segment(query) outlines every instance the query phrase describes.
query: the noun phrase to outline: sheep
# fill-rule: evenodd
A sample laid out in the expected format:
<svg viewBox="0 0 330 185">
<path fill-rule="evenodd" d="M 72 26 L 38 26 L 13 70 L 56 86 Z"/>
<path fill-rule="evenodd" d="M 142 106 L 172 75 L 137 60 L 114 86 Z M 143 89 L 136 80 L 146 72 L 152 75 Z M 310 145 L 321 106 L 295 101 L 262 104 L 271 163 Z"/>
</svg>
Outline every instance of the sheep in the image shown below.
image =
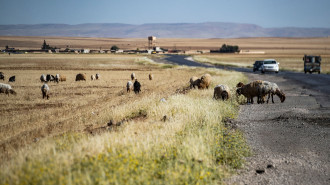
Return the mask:
<svg viewBox="0 0 330 185">
<path fill-rule="evenodd" d="M 135 94 L 138 94 L 141 90 L 141 85 L 136 78 L 134 83 L 133 87 L 134 85 L 134 90 Z"/>
<path fill-rule="evenodd" d="M 10 94 L 16 95 L 17 94 L 12 88 L 9 84 L 0 83 L 0 93 L 3 93 L 8 95 L 9 97 L 9 93 Z"/>
<path fill-rule="evenodd" d="M 240 82 L 235 86 L 238 88 L 243 86 L 245 85 L 241 82 Z"/>
<path fill-rule="evenodd" d="M 214 94 L 213 98 L 217 100 L 218 99 L 222 98 L 222 100 L 228 100 L 230 97 L 230 90 L 228 86 L 226 85 L 217 85 L 214 89 Z"/>
<path fill-rule="evenodd" d="M 15 82 L 16 77 L 14 76 L 12 76 L 10 77 L 8 82 Z"/>
<path fill-rule="evenodd" d="M 76 81 L 81 81 L 82 80 L 86 81 L 86 76 L 87 75 L 80 73 L 76 75 Z"/>
<path fill-rule="evenodd" d="M 136 77 L 135 73 L 132 73 L 131 76 L 131 80 L 137 79 L 136 78 Z"/>
<path fill-rule="evenodd" d="M 43 73 L 40 78 L 41 83 L 42 82 L 46 82 L 47 80 L 45 75 Z"/>
<path fill-rule="evenodd" d="M 100 79 L 100 74 L 98 73 L 97 72 L 95 76 L 97 81 L 98 80 Z"/>
<path fill-rule="evenodd" d="M 126 86 L 127 88 L 127 92 L 129 93 L 133 88 L 133 83 L 130 81 L 128 81 Z"/>
<path fill-rule="evenodd" d="M 94 75 L 91 75 L 91 79 L 92 81 L 96 79 Z"/>
<path fill-rule="evenodd" d="M 60 79 L 60 75 L 58 74 L 56 74 L 55 77 L 55 82 L 59 83 Z"/>
<path fill-rule="evenodd" d="M 271 95 L 272 99 L 272 103 L 274 103 L 273 96 L 273 95 L 277 95 L 280 99 L 280 100 L 282 104 L 285 100 L 285 94 L 281 91 L 276 83 L 269 82 L 267 81 L 263 81 L 261 85 L 260 85 L 258 90 L 259 92 L 259 96 L 258 96 L 260 100 L 259 101 L 264 104 L 265 98 L 268 94 L 267 105 L 268 103 Z"/>
<path fill-rule="evenodd" d="M 59 81 L 66 81 L 66 76 L 64 75 L 60 75 L 60 77 Z"/>
<path fill-rule="evenodd" d="M 190 78 L 190 89 L 195 88 L 197 86 L 198 87 L 201 81 L 198 77 L 194 76 Z"/>
<path fill-rule="evenodd" d="M 258 100 L 260 100 L 259 95 L 259 87 L 262 83 L 262 81 L 261 80 L 257 80 L 245 85 L 243 83 L 241 84 L 242 86 L 238 88 L 237 87 L 236 93 L 239 95 L 244 95 L 247 99 L 247 103 L 252 103 L 253 105 L 253 99 L 256 95 L 258 98 L 257 103 L 262 103 Z"/>
<path fill-rule="evenodd" d="M 0 72 L 0 79 L 4 81 L 5 80 L 5 76 L 3 72 Z"/>
<path fill-rule="evenodd" d="M 54 81 L 55 79 L 56 78 L 52 75 L 48 74 L 46 75 L 46 79 L 47 83 L 49 81 Z"/>
<path fill-rule="evenodd" d="M 205 74 L 201 77 L 200 81 L 201 79 L 201 81 L 198 86 L 199 89 L 203 89 L 207 88 L 207 90 L 211 82 L 212 78 L 210 74 Z"/>
<path fill-rule="evenodd" d="M 43 96 L 43 100 L 45 98 L 47 98 L 48 101 L 49 97 L 49 87 L 46 83 L 42 85 L 44 86 L 41 87 L 41 91 Z"/>
</svg>

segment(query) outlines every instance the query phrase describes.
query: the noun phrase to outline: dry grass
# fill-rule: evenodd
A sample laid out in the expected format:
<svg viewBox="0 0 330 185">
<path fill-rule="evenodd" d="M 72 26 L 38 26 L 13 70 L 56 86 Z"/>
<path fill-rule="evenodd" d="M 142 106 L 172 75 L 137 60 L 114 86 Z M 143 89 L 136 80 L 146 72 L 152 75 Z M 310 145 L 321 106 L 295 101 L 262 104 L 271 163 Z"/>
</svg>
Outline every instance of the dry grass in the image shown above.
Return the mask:
<svg viewBox="0 0 330 185">
<path fill-rule="evenodd" d="M 225 102 L 212 100 L 213 87 L 220 83 L 227 84 L 233 88 L 238 81 L 244 80 L 243 74 L 212 69 L 208 71 L 200 68 L 164 68 L 136 56 L 119 63 L 126 64 L 125 70 L 113 70 L 110 64 L 117 62 L 117 58 L 107 57 L 108 69 L 101 71 L 88 68 L 93 62 L 92 58 L 80 65 L 79 60 L 60 55 L 57 64 L 65 64 L 60 61 L 78 65 L 69 66 L 69 70 L 26 69 L 19 66 L 24 63 L 24 59 L 14 60 L 16 64 L 4 70 L 5 74 L 15 74 L 18 81 L 11 85 L 18 92 L 18 96 L 9 96 L 1 95 L 1 105 L 1 117 L 5 121 L 1 123 L 1 144 L 7 143 L 4 151 L 10 154 L 11 160 L 1 161 L 0 184 L 147 184 L 168 184 L 197 183 L 208 184 L 221 183 L 224 177 L 228 176 L 231 169 L 240 167 L 243 162 L 243 157 L 249 153 L 240 133 L 225 127 L 222 123 L 223 118 L 233 118 L 237 115 L 238 104 L 235 98 Z M 67 81 L 57 84 L 50 83 L 52 95 L 50 100 L 42 100 L 41 95 L 39 78 L 41 73 L 54 73 L 67 74 Z M 185 94 L 175 94 L 176 89 L 187 87 L 190 76 L 200 76 L 206 72 L 210 73 L 214 78 L 209 90 L 193 90 Z M 134 70 L 143 87 L 141 95 L 127 94 L 123 91 L 131 72 L 130 68 Z M 109 133 L 105 129 L 95 136 L 88 134 L 103 125 L 111 119 L 118 120 L 135 117 Z M 88 75 L 101 72 L 101 81 L 74 82 L 74 75 L 82 70 Z M 27 60 L 30 66 L 43 66 L 44 60 L 29 54 Z M 154 81 L 148 81 L 148 72 L 154 73 Z M 14 139 L 21 138 L 20 142 L 26 141 L 26 147 L 19 147 L 19 141 Z M 1 65 L 6 66 L 7 59 L 0 59 Z M 165 122 L 160 120 L 165 114 L 169 119 Z M 166 97 L 166 102 L 159 102 L 162 97 Z M 34 140 L 46 135 L 47 139 Z M 99 63 L 97 56 L 94 63 Z M 10 149 L 18 147 L 19 151 Z M 49 63 L 50 68 L 55 63 Z"/>
<path fill-rule="evenodd" d="M 36 138 L 40 138 L 51 135 L 55 135 L 69 131 L 83 130 L 87 127 L 98 125 L 104 125 L 109 119 L 106 114 L 106 109 L 110 110 L 121 104 L 131 102 L 139 98 L 155 93 L 166 96 L 188 82 L 188 80 L 178 80 L 172 76 L 176 76 L 180 79 L 188 79 L 194 72 L 194 70 L 184 70 L 179 68 L 175 70 L 165 69 L 161 69 L 155 64 L 150 64 L 145 57 L 133 56 L 115 56 L 111 55 L 97 56 L 90 55 L 86 56 L 68 55 L 48 55 L 32 54 L 28 55 L 16 55 L 9 58 L 5 55 L 0 57 L 0 69 L 7 76 L 16 75 L 16 82 L 10 84 L 17 93 L 17 96 L 0 94 L 0 102 L 1 106 L 0 113 L 1 117 L 0 130 L 0 135 L 1 147 L 3 151 L 0 155 L 10 156 L 11 151 L 32 142 Z M 67 76 L 67 82 L 53 83 L 48 83 L 51 89 L 50 100 L 43 100 L 40 88 L 42 84 L 39 79 L 41 74 L 49 74 L 55 75 L 57 73 Z M 136 73 L 138 79 L 142 85 L 142 92 L 140 95 L 126 94 L 126 84 L 132 72 Z M 86 73 L 87 77 L 87 81 L 75 82 L 75 75 L 81 72 Z M 101 73 L 101 79 L 96 81 L 90 81 L 90 74 Z M 154 75 L 154 80 L 149 81 L 148 75 L 151 71 Z"/>
</svg>

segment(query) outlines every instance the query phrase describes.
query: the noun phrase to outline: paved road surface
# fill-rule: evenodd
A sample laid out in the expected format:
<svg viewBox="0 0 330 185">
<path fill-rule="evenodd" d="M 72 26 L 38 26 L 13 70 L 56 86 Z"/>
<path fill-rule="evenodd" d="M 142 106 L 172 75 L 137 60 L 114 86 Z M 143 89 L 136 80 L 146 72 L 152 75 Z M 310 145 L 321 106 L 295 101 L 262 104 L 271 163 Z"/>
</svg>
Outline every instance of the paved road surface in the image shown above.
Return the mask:
<svg viewBox="0 0 330 185">
<path fill-rule="evenodd" d="M 244 134 L 254 153 L 252 157 L 247 158 L 247 164 L 243 169 L 239 170 L 237 175 L 225 182 L 231 184 L 330 184 L 330 75 L 309 74 L 290 72 L 284 72 L 268 74 L 253 73 L 252 69 L 227 67 L 227 69 L 243 72 L 247 75 L 250 81 L 259 79 L 276 82 L 286 95 L 286 99 L 284 103 L 280 103 L 279 99 L 274 96 L 275 104 L 262 104 L 242 105 L 240 111 L 239 117 L 231 123 L 233 126 L 237 126 Z M 159 62 L 170 63 L 180 65 L 203 67 L 215 67 L 186 60 L 186 56 L 174 55 L 169 55 L 168 58 L 156 60 Z"/>
</svg>

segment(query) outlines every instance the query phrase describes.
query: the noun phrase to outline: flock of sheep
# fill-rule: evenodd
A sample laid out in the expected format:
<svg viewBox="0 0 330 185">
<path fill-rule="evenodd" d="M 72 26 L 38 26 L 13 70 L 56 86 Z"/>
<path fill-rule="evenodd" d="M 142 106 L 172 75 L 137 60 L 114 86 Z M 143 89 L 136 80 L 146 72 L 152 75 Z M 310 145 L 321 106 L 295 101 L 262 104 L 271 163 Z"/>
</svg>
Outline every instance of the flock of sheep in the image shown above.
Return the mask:
<svg viewBox="0 0 330 185">
<path fill-rule="evenodd" d="M 285 102 L 285 95 L 281 89 L 280 91 L 280 89 L 276 83 L 269 82 L 267 81 L 258 80 L 256 81 L 251 82 L 248 84 L 244 84 L 241 82 L 238 83 L 236 87 L 236 93 L 238 96 L 242 95 L 246 97 L 247 99 L 247 103 L 252 103 L 253 105 L 253 98 L 257 96 L 257 102 L 258 104 L 262 103 L 269 102 L 270 96 L 272 99 L 272 103 L 274 103 L 273 96 L 276 95 L 279 97 L 281 102 Z M 208 88 L 212 80 L 211 75 L 207 74 L 204 74 L 201 78 L 193 77 L 190 78 L 190 88 L 194 88 L 203 89 Z M 218 99 L 227 100 L 230 98 L 231 94 L 230 88 L 226 85 L 220 84 L 214 88 L 214 91 L 213 98 L 217 100 Z M 268 95 L 267 102 L 266 100 L 266 96 Z"/>
<path fill-rule="evenodd" d="M 50 95 L 50 89 L 47 83 L 48 82 L 55 82 L 59 83 L 61 81 L 66 81 L 66 76 L 58 74 L 54 75 L 48 74 L 47 75 L 43 74 L 40 77 L 40 81 L 45 83 L 41 86 L 41 90 L 43 99 L 45 98 L 49 99 Z M 141 90 L 141 85 L 140 83 L 136 78 L 135 72 L 131 74 L 131 79 L 132 81 L 128 81 L 126 87 L 127 87 L 127 91 L 128 93 L 133 90 L 137 95 Z M 0 83 L 0 93 L 4 93 L 8 95 L 12 94 L 16 95 L 16 93 L 9 84 Z M 86 75 L 82 73 L 80 73 L 76 75 L 76 77 L 75 81 L 86 81 Z M 100 74 L 98 73 L 95 75 L 91 75 L 91 80 L 99 80 L 100 78 Z M 4 73 L 0 72 L 0 79 L 5 80 L 5 78 Z M 153 80 L 153 75 L 149 73 L 149 80 Z M 135 80 L 134 83 L 131 82 Z M 15 80 L 15 76 L 13 76 L 14 78 Z M 11 82 L 10 79 L 9 82 Z"/>
<path fill-rule="evenodd" d="M 238 83 L 236 87 L 236 93 L 238 96 L 243 95 L 247 98 L 247 103 L 254 103 L 252 98 L 257 97 L 257 104 L 262 103 L 269 102 L 270 96 L 272 99 L 272 103 L 274 103 L 273 96 L 276 95 L 279 97 L 281 102 L 285 102 L 285 94 L 280 89 L 276 83 L 266 81 L 258 80 L 252 82 L 248 84 L 244 84 L 241 82 Z M 66 81 L 66 76 L 58 74 L 54 76 L 49 74 L 46 75 L 42 74 L 40 78 L 41 82 L 45 82 L 44 83 L 41 88 L 43 99 L 45 98 L 49 99 L 49 92 L 50 88 L 46 83 L 51 81 L 59 83 L 61 81 Z M 194 76 L 190 78 L 190 89 L 194 88 L 203 89 L 208 89 L 211 83 L 212 78 L 210 74 L 204 74 L 199 78 Z M 231 93 L 230 88 L 226 85 L 220 84 L 215 87 L 214 90 L 213 98 L 217 100 L 218 99 L 227 100 L 231 97 Z M 134 91 L 137 95 L 141 90 L 141 86 L 140 82 L 136 78 L 135 72 L 131 74 L 131 81 L 128 81 L 126 85 L 127 93 Z M 9 84 L 0 83 L 0 93 L 11 94 L 17 95 L 16 93 Z M 76 81 L 86 81 L 86 75 L 82 73 L 76 74 Z M 91 80 L 100 80 L 100 74 L 98 73 L 95 75 L 91 75 Z M 5 78 L 4 74 L 0 71 L 0 79 L 4 80 Z M 153 75 L 149 73 L 149 80 L 153 80 Z M 267 94 L 268 95 L 267 102 L 266 99 Z"/>
</svg>

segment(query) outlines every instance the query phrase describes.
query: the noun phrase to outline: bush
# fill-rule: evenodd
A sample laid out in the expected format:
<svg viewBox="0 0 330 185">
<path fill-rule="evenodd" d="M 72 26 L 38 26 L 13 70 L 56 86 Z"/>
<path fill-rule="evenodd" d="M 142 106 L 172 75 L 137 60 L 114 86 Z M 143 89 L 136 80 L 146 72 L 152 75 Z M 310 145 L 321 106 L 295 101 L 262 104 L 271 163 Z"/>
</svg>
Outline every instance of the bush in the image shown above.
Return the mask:
<svg viewBox="0 0 330 185">
<path fill-rule="evenodd" d="M 239 47 L 238 46 L 234 46 L 223 44 L 221 48 L 220 49 L 220 53 L 232 53 L 239 52 Z"/>
</svg>

